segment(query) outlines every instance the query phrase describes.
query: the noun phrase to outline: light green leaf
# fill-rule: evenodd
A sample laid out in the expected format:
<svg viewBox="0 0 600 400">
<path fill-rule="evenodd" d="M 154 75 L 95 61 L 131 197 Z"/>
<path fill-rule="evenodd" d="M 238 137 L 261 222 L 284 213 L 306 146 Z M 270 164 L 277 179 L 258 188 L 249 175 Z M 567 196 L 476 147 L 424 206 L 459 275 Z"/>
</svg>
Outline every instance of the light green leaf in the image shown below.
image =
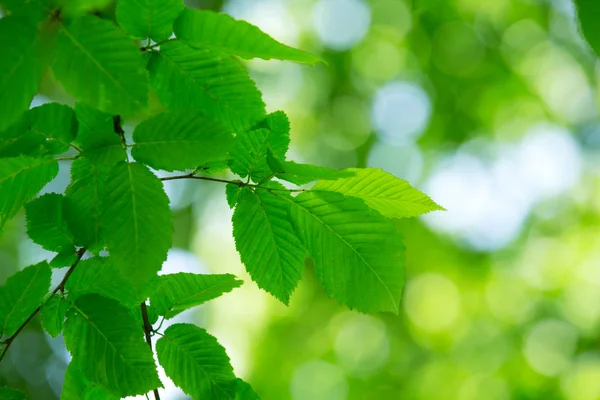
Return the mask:
<svg viewBox="0 0 600 400">
<path fill-rule="evenodd" d="M 27 110 L 38 88 L 40 79 L 47 64 L 46 58 L 41 55 L 42 42 L 38 39 L 36 26 L 24 18 L 12 16 L 6 16 L 0 19 L 0 49 L 2 49 L 2 57 L 0 57 L 0 98 L 0 131 L 18 120 L 22 113 Z"/>
<path fill-rule="evenodd" d="M 334 180 L 342 178 L 347 178 L 353 176 L 353 172 L 346 170 L 339 170 L 308 164 L 299 164 L 292 161 L 283 161 L 276 156 L 270 148 L 267 153 L 267 162 L 273 173 L 280 179 L 299 185 L 305 184 L 317 180 Z"/>
<path fill-rule="evenodd" d="M 64 319 L 67 312 L 70 307 L 70 303 L 65 300 L 61 297 L 57 295 L 52 295 L 43 305 L 40 311 L 40 316 L 43 328 L 53 337 L 57 337 L 60 333 L 62 331 Z"/>
<path fill-rule="evenodd" d="M 26 400 L 26 395 L 22 392 L 11 388 L 3 387 L 1 388 L 0 389 L 0 399 L 3 400 Z"/>
<path fill-rule="evenodd" d="M 358 311 L 371 313 L 381 311 L 389 311 L 398 313 L 404 278 L 404 247 L 401 236 L 396 230 L 393 222 L 367 207 L 361 200 L 349 197 L 333 192 L 303 192 L 294 199 L 295 205 L 291 207 L 290 214 L 296 232 L 307 247 L 309 254 L 314 262 L 317 279 L 325 289 L 328 295 L 334 298 L 340 303 Z"/>
<path fill-rule="evenodd" d="M 259 58 L 267 60 L 271 59 L 288 60 L 310 64 L 314 64 L 321 61 L 318 57 L 300 50 L 287 46 L 275 40 L 255 26 L 243 20 L 236 20 L 229 15 L 205 10 L 185 9 L 175 21 L 174 28 L 177 38 L 186 41 L 190 46 L 206 48 L 216 51 L 239 56 L 246 59 Z"/>
<path fill-rule="evenodd" d="M 105 194 L 102 200 L 103 209 L 102 228 L 107 247 L 116 265 L 122 274 L 134 287 L 138 295 L 160 269 L 170 247 L 173 233 L 172 216 L 169 206 L 169 200 L 164 191 L 162 182 L 143 164 L 121 162 L 112 168 L 105 187 Z"/>
<path fill-rule="evenodd" d="M 81 371 L 76 366 L 74 363 L 70 363 L 65 373 L 63 387 L 60 400 L 118 400 L 121 398 L 111 394 L 101 387 L 87 380 Z"/>
<path fill-rule="evenodd" d="M 332 191 L 363 200 L 366 204 L 388 218 L 404 218 L 417 216 L 432 211 L 444 209 L 431 200 L 428 196 L 410 186 L 410 184 L 380 169 L 367 168 L 365 169 L 348 169 L 356 175 L 352 177 L 326 181 L 319 181 L 311 190 L 316 191 Z"/>
<path fill-rule="evenodd" d="M 170 37 L 173 31 L 173 23 L 185 6 L 181 0 L 118 0 L 117 4 L 116 13 L 117 22 L 130 36 L 140 39 L 148 37 L 152 38 L 156 42 L 166 40 Z"/>
<path fill-rule="evenodd" d="M 42 302 L 49 290 L 51 282 L 51 270 L 47 262 L 42 262 L 37 264 L 27 267 L 8 278 L 5 284 L 0 287 L 0 333 L 5 336 L 10 336 L 14 334 L 20 326 Z"/>
<path fill-rule="evenodd" d="M 248 383 L 237 377 L 236 382 L 236 400 L 260 400 L 260 398 Z"/>
<path fill-rule="evenodd" d="M 94 257 L 88 259 L 82 260 L 73 271 L 69 279 L 65 284 L 65 288 L 68 292 L 68 297 L 71 302 L 82 296 L 88 294 L 98 294 L 116 300 L 127 308 L 138 307 L 141 300 L 137 299 L 131 284 L 123 278 L 115 266 L 110 257 Z"/>
<path fill-rule="evenodd" d="M 47 250 L 59 252 L 65 249 L 73 247 L 74 241 L 73 235 L 69 229 L 63 212 L 64 196 L 56 193 L 48 193 L 30 202 L 26 206 L 27 234 L 34 242 L 40 245 Z"/>
<path fill-rule="evenodd" d="M 167 318 L 172 318 L 181 312 L 204 303 L 232 290 L 240 286 L 243 282 L 239 280 L 233 275 L 228 274 L 216 275 L 202 275 L 182 272 L 174 274 L 162 275 L 158 277 L 159 288 L 151 297 L 151 303 L 154 308 L 156 313 Z"/>
<path fill-rule="evenodd" d="M 208 50 L 195 50 L 176 40 L 161 45 L 160 51 L 153 54 L 148 66 L 151 82 L 162 104 L 172 110 L 200 110 L 214 119 L 222 123 L 233 131 L 241 132 L 251 127 L 265 116 L 264 105 L 259 91 L 244 69 L 237 63 L 228 57 L 224 57 Z"/>
<path fill-rule="evenodd" d="M 70 230 L 73 234 L 77 245 L 85 247 L 89 251 L 96 254 L 104 248 L 104 242 L 101 235 L 101 200 L 104 187 L 110 171 L 109 167 L 102 165 L 94 165 L 84 157 L 73 161 L 71 168 L 71 182 L 65 191 L 65 216 Z"/>
<path fill-rule="evenodd" d="M 37 159 L 24 156 L 19 157 L 0 159 L 0 231 L 5 223 L 15 215 L 24 204 L 30 200 L 49 182 L 58 174 L 58 163 L 52 159 Z"/>
<path fill-rule="evenodd" d="M 250 275 L 259 287 L 270 293 L 285 304 L 289 304 L 289 298 L 301 278 L 306 252 L 301 242 L 295 234 L 288 215 L 291 199 L 287 200 L 281 197 L 287 194 L 284 187 L 273 182 L 270 187 L 281 191 L 278 196 L 267 190 L 242 188 L 232 219 L 233 225 L 233 234 L 240 257 Z"/>
<path fill-rule="evenodd" d="M 56 255 L 50 262 L 50 266 L 53 268 L 60 268 L 73 265 L 79 258 L 77 250 L 72 246 L 63 250 Z"/>
<path fill-rule="evenodd" d="M 226 185 L 226 196 L 227 202 L 230 208 L 234 208 L 238 200 L 241 191 L 241 187 L 236 184 L 230 183 Z M 237 180 L 234 182 L 242 182 L 238 180 Z"/>
<path fill-rule="evenodd" d="M 142 331 L 128 310 L 116 301 L 94 294 L 90 294 L 78 298 L 68 313 L 64 328 L 65 345 L 73 357 L 73 362 L 83 373 L 86 379 L 103 387 L 115 395 L 123 397 L 146 393 L 161 385 L 151 351 L 144 340 Z"/>
<path fill-rule="evenodd" d="M 164 112 L 139 124 L 134 131 L 133 136 L 135 143 L 132 149 L 132 155 L 138 161 L 146 164 L 155 169 L 161 169 L 169 171 L 191 169 L 203 163 L 221 159 L 227 155 L 232 139 L 231 133 L 220 124 L 206 117 L 200 112 L 178 111 L 174 112 Z"/>
<path fill-rule="evenodd" d="M 201 172 L 204 175 L 213 175 L 217 173 L 225 171 L 228 167 L 229 161 L 226 157 L 222 159 L 213 161 L 202 164 L 197 167 L 197 171 Z"/>
<path fill-rule="evenodd" d="M 126 159 L 126 152 L 122 145 L 120 136 L 114 132 L 114 125 L 113 116 L 93 108 L 82 103 L 78 103 L 75 108 L 75 112 L 79 123 L 79 128 L 76 142 L 80 147 L 82 151 L 81 155 L 89 159 L 92 164 L 102 164 L 111 165 Z"/>
<path fill-rule="evenodd" d="M 600 4 L 595 0 L 573 0 L 577 10 L 577 14 L 581 31 L 583 35 L 595 53 L 597 57 L 600 57 L 600 25 L 598 22 L 598 15 L 600 15 Z"/>
<path fill-rule="evenodd" d="M 140 51 L 128 37 L 110 22 L 93 16 L 84 16 L 76 19 L 69 26 L 61 25 L 53 67 L 54 75 L 62 84 L 66 91 L 80 100 L 100 110 L 116 114 L 130 114 L 146 109 L 148 102 L 148 90 L 147 77 Z"/>
<path fill-rule="evenodd" d="M 159 361 L 169 378 L 189 396 L 199 399 L 226 400 L 235 399 L 235 379 L 229 358 L 224 349 L 215 338 L 199 327 L 188 324 L 176 324 L 171 326 L 164 332 L 164 336 L 159 339 L 156 344 L 156 350 Z"/>
</svg>

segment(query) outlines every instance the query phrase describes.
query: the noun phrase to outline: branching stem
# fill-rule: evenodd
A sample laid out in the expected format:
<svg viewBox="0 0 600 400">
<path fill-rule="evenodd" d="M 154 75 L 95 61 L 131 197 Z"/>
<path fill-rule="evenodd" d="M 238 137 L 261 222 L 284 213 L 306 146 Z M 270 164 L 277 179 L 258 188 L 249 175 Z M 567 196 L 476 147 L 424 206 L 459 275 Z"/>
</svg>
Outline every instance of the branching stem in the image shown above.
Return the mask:
<svg viewBox="0 0 600 400">
<path fill-rule="evenodd" d="M 140 306 L 141 307 L 141 311 L 143 322 L 143 327 L 146 341 L 152 352 L 152 343 L 151 334 L 153 330 L 152 326 L 149 321 L 146 303 L 142 302 Z M 152 391 L 156 400 L 160 400 L 160 396 L 157 388 Z"/>
<path fill-rule="evenodd" d="M 211 181 L 237 185 L 237 186 L 241 187 L 249 187 L 257 189 L 261 189 L 271 191 L 301 192 L 307 191 L 304 189 L 280 189 L 262 186 L 267 180 L 265 179 L 258 184 L 252 184 L 245 182 L 222 179 L 195 175 L 196 171 L 191 173 L 184 175 L 175 176 L 160 178 L 161 181 L 177 180 L 186 179 L 191 179 Z M 270 180 L 274 175 L 268 177 Z"/>
</svg>

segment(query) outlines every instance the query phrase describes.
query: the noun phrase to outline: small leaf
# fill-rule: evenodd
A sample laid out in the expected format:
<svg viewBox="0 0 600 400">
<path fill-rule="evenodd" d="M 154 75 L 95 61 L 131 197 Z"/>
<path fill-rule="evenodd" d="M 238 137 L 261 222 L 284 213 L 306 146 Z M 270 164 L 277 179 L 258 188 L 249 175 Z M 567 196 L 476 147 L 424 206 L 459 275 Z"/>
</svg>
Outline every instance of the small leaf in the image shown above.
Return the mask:
<svg viewBox="0 0 600 400">
<path fill-rule="evenodd" d="M 131 114 L 146 108 L 148 103 L 148 90 L 147 77 L 140 51 L 127 36 L 110 22 L 93 16 L 84 16 L 76 19 L 67 26 L 61 24 L 53 68 L 54 74 L 61 83 L 67 92 L 84 102 L 100 110 L 116 114 Z"/>
<path fill-rule="evenodd" d="M 26 400 L 26 396 L 23 392 L 10 388 L 5 387 L 1 387 L 0 390 L 0 399 L 3 400 Z"/>
<path fill-rule="evenodd" d="M 282 161 L 269 149 L 267 153 L 267 162 L 272 171 L 276 174 L 277 178 L 299 185 L 305 184 L 317 180 L 334 180 L 342 178 L 347 178 L 353 176 L 353 172 L 346 170 L 339 170 L 308 164 L 299 164 L 292 161 Z"/>
<path fill-rule="evenodd" d="M 74 240 L 73 235 L 69 229 L 63 212 L 64 200 L 64 196 L 56 193 L 48 193 L 30 202 L 26 205 L 27 233 L 32 240 L 47 250 L 59 252 L 64 249 L 73 248 Z"/>
<path fill-rule="evenodd" d="M 583 35 L 595 53 L 596 57 L 600 57 L 600 26 L 598 23 L 598 16 L 600 13 L 600 4 L 594 0 L 574 0 L 580 25 L 581 30 Z"/>
<path fill-rule="evenodd" d="M 108 178 L 102 203 L 103 235 L 112 258 L 120 272 L 134 287 L 138 295 L 143 290 L 145 285 L 156 276 L 166 258 L 168 250 L 171 246 L 173 229 L 172 216 L 169 206 L 169 200 L 164 191 L 162 182 L 143 164 L 121 162 L 113 167 Z"/>
<path fill-rule="evenodd" d="M 0 231 L 5 223 L 15 215 L 24 204 L 30 200 L 49 182 L 58 174 L 58 163 L 52 159 L 38 159 L 23 156 L 19 157 L 0 159 Z"/>
<path fill-rule="evenodd" d="M 82 372 L 77 367 L 74 363 L 70 363 L 65 373 L 63 387 L 60 400 L 119 400 L 119 397 L 112 395 L 103 388 L 87 380 Z"/>
<path fill-rule="evenodd" d="M 50 262 L 50 266 L 53 268 L 60 268 L 73 265 L 79 258 L 77 250 L 72 246 L 63 250 L 56 255 Z"/>
<path fill-rule="evenodd" d="M 117 4 L 116 13 L 117 22 L 130 36 L 140 39 L 150 37 L 156 42 L 169 39 L 173 31 L 173 23 L 185 6 L 181 0 L 118 0 Z"/>
<path fill-rule="evenodd" d="M 126 152 L 122 145 L 120 136 L 114 132 L 114 123 L 113 116 L 93 108 L 82 103 L 78 103 L 75 108 L 75 113 L 79 122 L 79 128 L 76 143 L 80 146 L 82 151 L 81 156 L 86 157 L 93 164 L 97 165 L 101 164 L 112 165 L 120 161 L 126 160 Z"/>
<path fill-rule="evenodd" d="M 411 187 L 409 183 L 394 176 L 380 169 L 367 168 L 365 169 L 349 169 L 355 174 L 353 177 L 327 181 L 319 181 L 311 190 L 316 191 L 331 191 L 358 198 L 364 201 L 367 205 L 389 218 L 404 218 L 417 216 L 431 211 L 444 209 L 431 200 L 428 196 Z"/>
<path fill-rule="evenodd" d="M 260 398 L 248 383 L 237 377 L 236 382 L 236 400 L 260 400 Z"/>
<path fill-rule="evenodd" d="M 241 187 L 240 186 L 233 183 L 228 183 L 226 186 L 226 196 L 227 202 L 230 208 L 234 208 L 238 200 L 241 191 Z M 238 180 L 237 180 L 233 182 L 242 182 Z"/>
<path fill-rule="evenodd" d="M 86 379 L 99 385 L 115 395 L 123 397 L 147 393 L 161 385 L 151 351 L 143 339 L 142 331 L 127 309 L 114 300 L 94 294 L 89 294 L 78 298 L 68 313 L 64 328 L 65 345 L 73 357 L 73 363 L 82 371 Z"/>
<path fill-rule="evenodd" d="M 243 282 L 239 280 L 234 276 L 229 274 L 217 275 L 203 275 L 181 272 L 181 273 L 162 275 L 158 278 L 159 286 L 158 291 L 151 296 L 151 303 L 154 308 L 156 313 L 167 318 L 172 318 L 181 312 L 204 303 L 232 290 L 240 286 Z"/>
<path fill-rule="evenodd" d="M 37 264 L 27 267 L 8 278 L 5 284 L 0 287 L 0 333 L 5 336 L 10 336 L 14 334 L 22 323 L 40 306 L 49 289 L 51 282 L 51 270 L 47 262 L 42 262 Z"/>
<path fill-rule="evenodd" d="M 42 325 L 48 334 L 53 337 L 57 337 L 60 333 L 62 331 L 64 319 L 67 312 L 70 307 L 70 303 L 65 300 L 61 297 L 57 295 L 52 295 L 43 305 L 40 311 L 40 314 Z"/>
<path fill-rule="evenodd" d="M 132 149 L 132 154 L 135 159 L 146 164 L 155 169 L 161 169 L 169 171 L 191 169 L 203 163 L 221 159 L 226 157 L 232 140 L 232 135 L 226 128 L 206 117 L 200 112 L 179 111 L 162 113 L 139 124 L 134 131 L 133 136 L 135 143 Z"/>
<path fill-rule="evenodd" d="M 163 336 L 156 342 L 156 350 L 159 361 L 169 378 L 189 396 L 199 399 L 226 400 L 235 399 L 235 379 L 229 358 L 224 349 L 217 340 L 203 329 L 189 324 L 175 324 L 166 329 Z"/>
<path fill-rule="evenodd" d="M 314 64 L 321 61 L 318 57 L 300 50 L 287 46 L 275 40 L 255 26 L 243 20 L 236 20 L 229 15 L 205 10 L 188 9 L 183 11 L 175 22 L 174 29 L 177 37 L 194 47 L 200 47 L 238 56 L 246 59 L 259 58 L 267 60 L 271 59 L 288 60 L 310 64 Z"/>
<path fill-rule="evenodd" d="M 271 187 L 283 191 L 279 196 L 270 191 L 262 189 L 253 190 L 246 188 L 242 188 L 232 219 L 233 225 L 233 233 L 238 251 L 246 269 L 259 287 L 270 293 L 285 304 L 289 304 L 289 298 L 301 278 L 306 253 L 302 244 L 296 235 L 288 216 L 291 200 L 284 199 L 285 187 L 272 182 Z"/>
</svg>

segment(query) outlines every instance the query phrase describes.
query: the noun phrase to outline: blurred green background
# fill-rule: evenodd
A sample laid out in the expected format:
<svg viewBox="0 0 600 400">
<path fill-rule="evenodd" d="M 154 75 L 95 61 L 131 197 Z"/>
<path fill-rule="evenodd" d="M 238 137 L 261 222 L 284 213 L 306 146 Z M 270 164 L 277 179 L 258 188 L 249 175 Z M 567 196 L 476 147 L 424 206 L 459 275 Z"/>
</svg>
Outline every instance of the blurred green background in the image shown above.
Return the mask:
<svg viewBox="0 0 600 400">
<path fill-rule="evenodd" d="M 310 265 L 288 308 L 257 288 L 240 264 L 231 233 L 231 213 L 225 201 L 224 187 L 212 182 L 165 181 L 175 215 L 175 247 L 162 271 L 231 272 L 245 280 L 245 286 L 177 319 L 194 319 L 220 340 L 230 355 L 236 374 L 250 382 L 263 399 L 326 400 L 401 399 L 419 400 L 600 399 L 600 168 L 600 129 L 597 90 L 599 70 L 594 56 L 579 34 L 571 0 L 234 0 L 186 2 L 193 7 L 219 9 L 251 22 L 283 42 L 322 55 L 328 64 L 309 67 L 274 61 L 254 61 L 247 63 L 271 111 L 286 110 L 292 123 L 292 159 L 339 168 L 365 166 L 384 168 L 424 191 L 449 211 L 398 222 L 408 247 L 407 278 L 401 314 L 369 316 L 351 312 L 330 300 L 316 283 Z M 17 340 L 0 366 L 0 383 L 27 390 L 32 399 L 58 399 L 68 358 L 62 340 L 44 335 L 37 319 Z M 18 269 L 49 256 L 25 237 L 23 215 L 8 224 L 0 241 L 0 283 Z M 51 101 L 73 103 L 48 75 L 33 105 Z M 67 164 L 45 191 L 62 191 L 69 181 Z M 187 398 L 165 380 L 164 400 Z"/>
</svg>

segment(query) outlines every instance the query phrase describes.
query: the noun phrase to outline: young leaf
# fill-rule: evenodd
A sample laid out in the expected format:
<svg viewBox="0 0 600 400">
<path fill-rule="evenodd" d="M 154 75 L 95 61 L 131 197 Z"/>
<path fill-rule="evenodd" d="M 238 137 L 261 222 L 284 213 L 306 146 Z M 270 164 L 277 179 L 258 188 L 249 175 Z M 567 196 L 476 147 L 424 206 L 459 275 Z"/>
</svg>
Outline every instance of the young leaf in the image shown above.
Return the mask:
<svg viewBox="0 0 600 400">
<path fill-rule="evenodd" d="M 60 268 L 73 265 L 79 257 L 75 248 L 75 247 L 71 246 L 71 247 L 66 248 L 57 254 L 50 262 L 50 266 L 53 268 Z"/>
<path fill-rule="evenodd" d="M 0 68 L 3 72 L 0 76 L 0 119 L 0 131 L 14 123 L 29 106 L 33 97 L 37 91 L 42 73 L 46 66 L 45 58 L 38 55 L 41 44 L 37 36 L 37 27 L 26 19 L 9 15 L 0 19 L 0 49 L 2 49 L 2 57 L 0 57 Z"/>
<path fill-rule="evenodd" d="M 23 156 L 19 157 L 0 159 L 0 231 L 6 221 L 12 218 L 24 204 L 30 200 L 49 182 L 58 174 L 58 163 L 52 159 L 38 159 Z"/>
<path fill-rule="evenodd" d="M 338 302 L 358 311 L 371 313 L 381 311 L 398 312 L 402 290 L 404 275 L 404 248 L 400 234 L 396 230 L 393 222 L 367 207 L 361 200 L 345 196 L 334 192 L 303 192 L 295 198 L 290 214 L 296 232 L 307 247 L 309 254 L 314 262 L 317 280 L 322 284 L 329 296 L 335 298 Z"/>
<path fill-rule="evenodd" d="M 0 390 L 0 399 L 5 400 L 26 400 L 26 396 L 23 392 L 10 388 L 5 387 L 1 387 Z"/>
<path fill-rule="evenodd" d="M 61 297 L 57 295 L 52 295 L 49 300 L 44 303 L 40 311 L 40 316 L 42 325 L 48 334 L 53 337 L 57 337 L 60 333 L 62 331 L 64 319 L 67 312 L 70 307 L 70 303 L 65 300 Z"/>
<path fill-rule="evenodd" d="M 26 205 L 27 233 L 32 240 L 47 250 L 59 252 L 64 249 L 73 248 L 74 242 L 73 234 L 69 230 L 65 217 L 63 214 L 64 196 L 56 193 L 48 193 L 30 202 Z"/>
<path fill-rule="evenodd" d="M 230 208 L 234 208 L 238 200 L 241 191 L 241 187 L 238 185 L 231 183 L 230 183 L 226 185 L 226 196 L 227 202 Z M 242 182 L 240 181 L 235 181 L 238 182 Z"/>
<path fill-rule="evenodd" d="M 339 170 L 308 164 L 299 164 L 292 161 L 283 161 L 277 157 L 270 148 L 267 152 L 267 162 L 272 171 L 279 178 L 286 181 L 299 185 L 305 184 L 317 180 L 334 180 L 342 178 L 347 178 L 353 176 L 353 172 L 346 170 Z"/>
<path fill-rule="evenodd" d="M 77 367 L 74 363 L 70 363 L 65 373 L 63 387 L 60 400 L 118 400 L 121 398 L 111 394 L 101 387 L 87 380 L 82 372 Z"/>
<path fill-rule="evenodd" d="M 185 7 L 182 0 L 118 0 L 116 10 L 116 16 L 118 24 L 131 36 L 140 39 L 150 37 L 156 42 L 169 39 L 173 31 L 173 22 Z"/>
<path fill-rule="evenodd" d="M 235 400 L 260 400 L 260 398 L 248 383 L 239 378 L 236 378 L 236 395 Z"/>
<path fill-rule="evenodd" d="M 66 283 L 65 288 L 68 292 L 68 297 L 71 302 L 82 296 L 88 294 L 98 294 L 116 300 L 127 308 L 131 308 L 139 306 L 140 300 L 136 298 L 134 291 L 130 283 L 125 280 L 114 265 L 110 257 L 93 257 L 79 262 Z"/>
<path fill-rule="evenodd" d="M 169 200 L 164 191 L 162 182 L 143 164 L 121 162 L 113 167 L 105 186 L 105 194 L 102 200 L 103 236 L 110 254 L 121 273 L 134 287 L 138 294 L 160 269 L 170 247 L 173 229 Z"/>
<path fill-rule="evenodd" d="M 73 363 L 82 371 L 86 379 L 99 385 L 115 395 L 123 397 L 146 393 L 161 385 L 151 351 L 145 342 L 140 328 L 128 310 L 116 301 L 94 294 L 89 294 L 78 298 L 68 313 L 64 326 L 64 336 L 66 346 L 73 356 Z"/>
<path fill-rule="evenodd" d="M 114 131 L 114 123 L 113 116 L 93 108 L 82 103 L 78 103 L 75 108 L 75 113 L 79 122 L 79 128 L 76 142 L 80 147 L 82 151 L 81 155 L 89 159 L 91 163 L 97 165 L 102 164 L 111 165 L 126 159 L 126 153 L 121 142 L 121 138 Z"/>
<path fill-rule="evenodd" d="M 51 282 L 51 270 L 47 262 L 42 262 L 37 264 L 27 267 L 8 278 L 5 284 L 0 287 L 0 334 L 6 336 L 10 336 L 14 334 L 20 326 L 42 302 L 49 290 Z"/>
<path fill-rule="evenodd" d="M 233 234 L 240 257 L 250 275 L 259 287 L 270 293 L 285 304 L 289 304 L 289 298 L 301 278 L 306 253 L 302 244 L 295 234 L 289 219 L 288 213 L 292 200 L 282 198 L 286 193 L 284 187 L 278 184 L 272 183 L 271 187 L 282 190 L 281 195 L 275 195 L 270 191 L 258 189 L 254 191 L 247 188 L 242 188 L 232 219 L 233 225 Z"/>
<path fill-rule="evenodd" d="M 236 20 L 229 15 L 205 10 L 196 10 L 187 8 L 183 11 L 175 22 L 174 29 L 177 37 L 194 47 L 206 48 L 227 54 L 236 55 L 245 59 L 260 58 L 267 60 L 272 59 L 287 60 L 310 64 L 314 64 L 320 61 L 318 57 L 300 50 L 287 46 L 275 40 L 255 26 L 241 20 Z"/>
<path fill-rule="evenodd" d="M 73 161 L 71 168 L 71 182 L 65 191 L 65 216 L 69 229 L 73 234 L 77 245 L 85 247 L 89 251 L 96 254 L 103 249 L 104 243 L 101 234 L 101 199 L 105 184 L 110 171 L 109 167 L 102 165 L 94 165 L 84 157 Z"/>
<path fill-rule="evenodd" d="M 146 164 L 155 169 L 161 169 L 169 171 L 191 169 L 203 163 L 221 159 L 227 155 L 232 139 L 231 133 L 220 124 L 206 117 L 200 112 L 179 111 L 175 112 L 164 112 L 139 124 L 134 131 L 133 136 L 135 143 L 132 149 L 132 155 L 138 161 Z"/>
<path fill-rule="evenodd" d="M 156 342 L 156 352 L 160 363 L 171 380 L 187 394 L 193 398 L 217 400 L 235 400 L 235 379 L 229 358 L 224 349 L 215 338 L 199 327 L 188 324 L 174 324 L 164 331 L 164 335 Z"/>
<path fill-rule="evenodd" d="M 581 30 L 583 35 L 595 53 L 597 57 L 600 57 L 600 26 L 598 23 L 598 16 L 600 12 L 600 4 L 594 0 L 574 0 Z"/>
<path fill-rule="evenodd" d="M 156 91 L 161 103 L 171 110 L 202 110 L 205 114 L 222 123 L 233 131 L 242 132 L 261 120 L 265 116 L 264 105 L 260 93 L 244 69 L 233 60 L 227 57 L 223 57 L 208 50 L 195 50 L 178 41 L 170 41 L 160 46 L 160 51 L 153 54 L 148 66 L 151 82 Z"/>
<path fill-rule="evenodd" d="M 110 22 L 93 16 L 84 16 L 76 19 L 68 26 L 61 24 L 53 68 L 56 77 L 70 94 L 98 109 L 115 114 L 131 114 L 146 108 L 148 101 L 148 92 L 147 77 L 140 51 L 127 36 Z"/>
<path fill-rule="evenodd" d="M 181 312 L 204 303 L 238 287 L 243 283 L 234 276 L 229 274 L 217 275 L 202 275 L 182 272 L 178 273 L 158 276 L 159 288 L 151 297 L 151 303 L 154 308 L 156 313 L 167 318 L 172 318 Z"/>
<path fill-rule="evenodd" d="M 364 169 L 349 169 L 356 175 L 352 177 L 326 181 L 319 181 L 311 190 L 316 191 L 332 191 L 363 200 L 366 204 L 388 218 L 404 218 L 417 216 L 431 211 L 444 209 L 431 200 L 428 196 L 411 187 L 409 183 L 394 176 L 380 169 L 368 168 Z"/>
</svg>

